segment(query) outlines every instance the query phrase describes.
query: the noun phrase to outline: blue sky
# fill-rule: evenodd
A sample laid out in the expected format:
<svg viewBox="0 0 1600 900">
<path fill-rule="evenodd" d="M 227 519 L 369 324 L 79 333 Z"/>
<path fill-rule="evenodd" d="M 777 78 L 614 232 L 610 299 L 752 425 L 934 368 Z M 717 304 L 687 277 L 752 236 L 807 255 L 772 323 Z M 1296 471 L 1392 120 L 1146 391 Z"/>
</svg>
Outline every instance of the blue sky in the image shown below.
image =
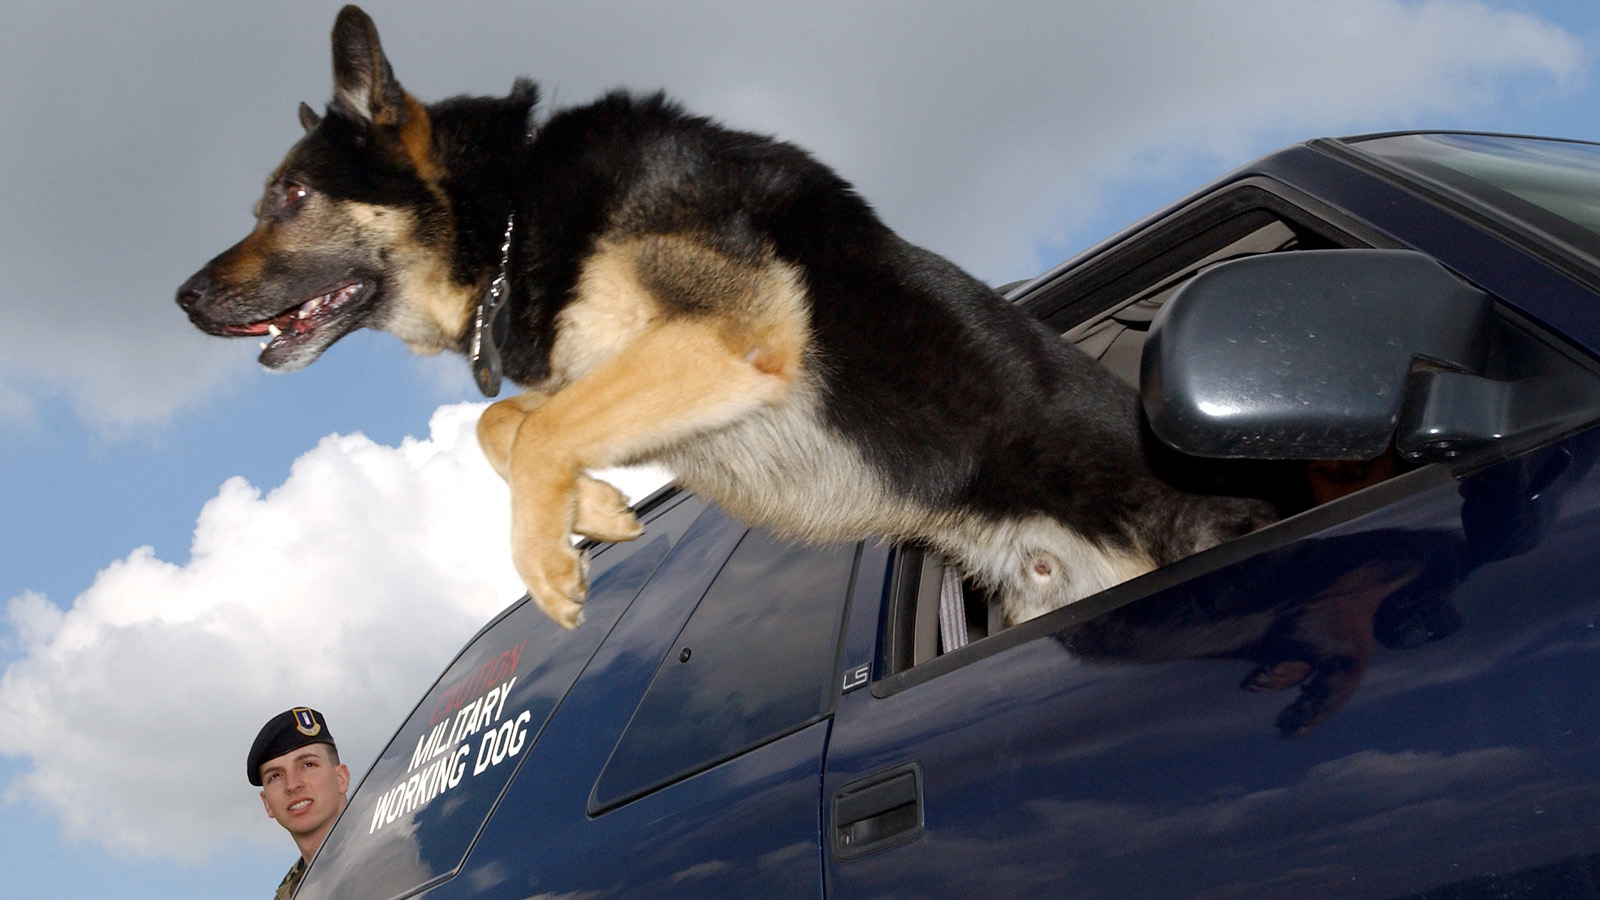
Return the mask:
<svg viewBox="0 0 1600 900">
<path fill-rule="evenodd" d="M 6 12 L 0 35 L 0 148 L 13 174 L 0 191 L 0 605 L 0 858 L 9 890 L 32 897 L 265 897 L 294 855 L 289 839 L 265 817 L 239 769 L 256 726 L 297 703 L 322 709 L 357 775 L 462 641 L 520 592 L 504 558 L 505 496 L 469 438 L 478 399 L 460 359 L 414 359 L 388 335 L 354 334 L 301 373 L 268 375 L 253 364 L 254 345 L 200 336 L 171 302 L 177 283 L 245 232 L 262 179 L 296 135 L 295 104 L 330 96 L 327 37 L 337 3 L 231 5 L 160 1 L 110 8 L 70 2 Z M 997 284 L 1032 275 L 1266 150 L 1314 136 L 1430 126 L 1600 139 L 1600 15 L 1589 2 L 1107 0 L 1068 4 L 836 3 L 773 11 L 732 3 L 599 3 L 369 4 L 400 81 L 421 98 L 505 91 L 517 75 L 534 76 L 557 105 L 581 102 L 607 87 L 665 88 L 695 110 L 805 145 L 853 181 L 893 227 Z"/>
</svg>

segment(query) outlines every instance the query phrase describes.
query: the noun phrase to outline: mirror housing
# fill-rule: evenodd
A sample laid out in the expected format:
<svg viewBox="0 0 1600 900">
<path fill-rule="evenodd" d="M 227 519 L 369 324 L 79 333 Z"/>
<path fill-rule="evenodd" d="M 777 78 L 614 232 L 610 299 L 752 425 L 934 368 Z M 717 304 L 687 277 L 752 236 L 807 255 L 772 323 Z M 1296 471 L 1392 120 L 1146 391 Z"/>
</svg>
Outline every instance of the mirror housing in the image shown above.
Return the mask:
<svg viewBox="0 0 1600 900">
<path fill-rule="evenodd" d="M 1154 320 L 1142 353 L 1142 403 L 1154 435 L 1183 454 L 1213 458 L 1303 460 L 1356 460 L 1377 458 L 1393 441 L 1408 458 L 1454 455 L 1491 440 L 1516 423 L 1505 422 L 1507 392 L 1530 393 L 1516 385 L 1482 378 L 1492 313 L 1491 297 L 1461 281 L 1427 255 L 1403 250 L 1325 250 L 1258 255 L 1225 262 L 1199 273 L 1171 297 Z"/>
</svg>

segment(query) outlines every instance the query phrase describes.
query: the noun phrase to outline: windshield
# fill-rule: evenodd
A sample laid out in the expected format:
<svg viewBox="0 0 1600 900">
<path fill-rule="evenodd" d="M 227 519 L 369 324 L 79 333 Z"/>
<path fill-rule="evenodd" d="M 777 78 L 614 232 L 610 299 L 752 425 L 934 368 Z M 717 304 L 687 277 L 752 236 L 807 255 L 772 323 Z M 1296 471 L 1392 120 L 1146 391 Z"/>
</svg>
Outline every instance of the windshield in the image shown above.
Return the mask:
<svg viewBox="0 0 1600 900">
<path fill-rule="evenodd" d="M 1445 186 L 1543 233 L 1548 238 L 1600 265 L 1600 145 L 1570 141 L 1488 135 L 1438 133 L 1398 135 L 1350 140 L 1350 144 L 1439 185 Z"/>
</svg>

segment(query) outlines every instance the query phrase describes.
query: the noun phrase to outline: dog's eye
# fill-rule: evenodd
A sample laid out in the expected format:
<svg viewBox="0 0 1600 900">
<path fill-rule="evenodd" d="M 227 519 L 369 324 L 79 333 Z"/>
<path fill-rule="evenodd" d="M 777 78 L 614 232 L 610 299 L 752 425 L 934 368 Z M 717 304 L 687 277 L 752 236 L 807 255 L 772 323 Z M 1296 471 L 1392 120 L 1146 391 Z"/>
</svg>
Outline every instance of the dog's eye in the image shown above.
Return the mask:
<svg viewBox="0 0 1600 900">
<path fill-rule="evenodd" d="M 255 207 L 255 214 L 258 219 L 279 220 L 294 216 L 312 191 L 301 183 L 286 180 L 269 184 L 262 198 Z"/>
<path fill-rule="evenodd" d="M 280 213 L 290 214 L 297 210 L 309 192 L 305 186 L 294 182 L 284 182 L 281 187 L 281 193 L 278 205 Z"/>
</svg>

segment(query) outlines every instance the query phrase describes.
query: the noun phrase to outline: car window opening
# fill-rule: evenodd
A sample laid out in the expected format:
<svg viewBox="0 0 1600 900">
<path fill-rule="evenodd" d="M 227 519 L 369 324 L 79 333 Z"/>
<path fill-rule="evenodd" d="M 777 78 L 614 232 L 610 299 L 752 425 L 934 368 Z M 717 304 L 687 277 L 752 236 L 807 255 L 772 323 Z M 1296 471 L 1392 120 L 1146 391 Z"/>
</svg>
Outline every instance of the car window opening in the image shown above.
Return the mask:
<svg viewBox="0 0 1600 900">
<path fill-rule="evenodd" d="M 1275 221 L 1207 255 L 1095 317 L 1066 331 L 1062 337 L 1099 361 L 1122 381 L 1137 389 L 1139 385 L 1141 356 L 1145 337 L 1156 314 L 1177 289 L 1200 271 L 1214 264 L 1252 255 L 1327 247 L 1328 243 L 1299 234 L 1283 221 Z"/>
<path fill-rule="evenodd" d="M 1062 337 L 1097 360 L 1121 380 L 1138 390 L 1144 342 L 1155 316 L 1178 289 L 1203 270 L 1220 263 L 1254 255 L 1368 246 L 1331 225 L 1297 224 L 1279 213 L 1253 208 L 1200 233 L 1190 232 L 1175 242 L 1156 241 L 1165 265 L 1157 271 L 1138 257 L 1120 276 L 1087 278 L 1097 311 L 1081 308 L 1072 282 L 1041 287 L 1056 310 L 1077 309 L 1089 315 L 1078 323 L 1061 323 Z M 1181 454 L 1147 432 L 1148 459 L 1158 475 L 1186 491 L 1254 497 L 1274 504 L 1282 520 L 1365 490 L 1422 467 L 1401 457 L 1393 443 L 1376 459 L 1322 461 L 1205 459 Z M 892 600 L 895 610 L 886 638 L 888 674 L 897 673 L 999 634 L 1012 624 L 1004 620 L 1001 600 L 927 548 L 903 547 L 898 549 Z M 1493 382 L 1546 381 L 1561 385 L 1581 384 L 1581 406 L 1591 407 L 1600 385 L 1593 362 L 1575 359 L 1570 352 L 1510 311 L 1497 307 L 1487 338 L 1489 350 L 1482 377 Z M 1451 462 L 1452 467 L 1477 465 L 1531 448 L 1571 428 L 1564 424 L 1498 439 L 1495 445 Z"/>
<path fill-rule="evenodd" d="M 1209 252 L 1201 249 L 1175 271 L 1129 289 L 1123 301 L 1115 301 L 1090 319 L 1067 329 L 1061 336 L 1097 360 L 1123 382 L 1138 390 L 1144 340 L 1157 313 L 1178 289 L 1199 272 L 1218 263 L 1260 254 L 1336 248 L 1340 245 L 1318 233 L 1296 227 L 1280 218 L 1273 218 Z M 1000 633 L 1008 627 L 1001 598 L 964 576 L 954 565 L 925 548 L 901 548 L 898 605 L 891 671 L 901 671 Z M 1284 518 L 1416 468 L 1405 463 L 1391 450 L 1373 461 L 1319 463 L 1263 461 L 1201 460 L 1171 451 L 1150 435 L 1151 463 L 1163 478 L 1188 491 L 1253 496 L 1271 501 Z M 1204 237 L 1193 245 L 1206 248 Z"/>
</svg>

